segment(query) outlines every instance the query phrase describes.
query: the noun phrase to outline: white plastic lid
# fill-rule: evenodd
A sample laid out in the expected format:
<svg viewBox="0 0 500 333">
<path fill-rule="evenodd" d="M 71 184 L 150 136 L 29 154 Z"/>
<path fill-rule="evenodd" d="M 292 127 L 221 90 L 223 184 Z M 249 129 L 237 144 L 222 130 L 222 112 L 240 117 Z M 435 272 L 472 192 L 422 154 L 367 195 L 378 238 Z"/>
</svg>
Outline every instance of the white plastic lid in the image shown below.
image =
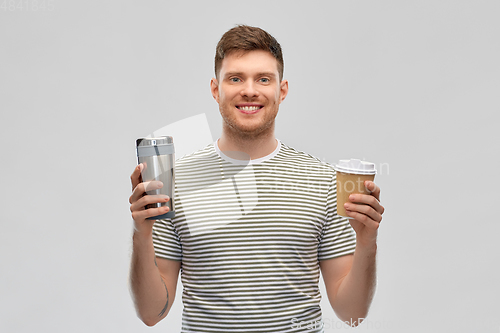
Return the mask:
<svg viewBox="0 0 500 333">
<path fill-rule="evenodd" d="M 348 160 L 339 160 L 338 164 L 334 165 L 335 170 L 339 172 L 354 174 L 363 174 L 372 175 L 376 174 L 375 164 L 357 159 L 352 159 Z"/>
</svg>

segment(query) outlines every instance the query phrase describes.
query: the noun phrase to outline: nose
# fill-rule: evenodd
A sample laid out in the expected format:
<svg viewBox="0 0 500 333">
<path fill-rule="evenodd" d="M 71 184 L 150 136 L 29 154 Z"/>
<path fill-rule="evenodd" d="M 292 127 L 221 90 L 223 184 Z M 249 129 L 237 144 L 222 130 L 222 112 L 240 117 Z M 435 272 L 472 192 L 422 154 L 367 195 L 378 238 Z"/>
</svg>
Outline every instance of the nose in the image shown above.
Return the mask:
<svg viewBox="0 0 500 333">
<path fill-rule="evenodd" d="M 259 96 L 259 93 L 256 84 L 251 80 L 249 80 L 245 82 L 240 93 L 242 97 L 248 97 L 250 98 Z"/>
</svg>

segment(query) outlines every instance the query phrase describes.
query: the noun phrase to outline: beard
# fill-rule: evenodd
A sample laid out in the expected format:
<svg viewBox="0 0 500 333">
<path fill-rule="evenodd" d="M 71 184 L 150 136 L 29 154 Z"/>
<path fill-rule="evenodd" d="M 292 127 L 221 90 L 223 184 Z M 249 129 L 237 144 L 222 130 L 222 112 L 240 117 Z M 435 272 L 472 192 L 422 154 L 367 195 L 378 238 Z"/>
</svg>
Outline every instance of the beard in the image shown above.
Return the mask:
<svg viewBox="0 0 500 333">
<path fill-rule="evenodd" d="M 223 132 L 236 139 L 256 139 L 267 136 L 274 133 L 275 121 L 278 110 L 278 105 L 274 105 L 270 110 L 263 110 L 258 112 L 263 112 L 262 114 L 258 114 L 254 116 L 248 117 L 238 114 L 239 110 L 228 111 L 227 108 L 231 108 L 231 106 L 227 107 L 221 106 L 219 108 L 223 121 Z M 269 106 L 265 107 L 269 109 Z M 237 109 L 233 106 L 232 108 Z"/>
</svg>

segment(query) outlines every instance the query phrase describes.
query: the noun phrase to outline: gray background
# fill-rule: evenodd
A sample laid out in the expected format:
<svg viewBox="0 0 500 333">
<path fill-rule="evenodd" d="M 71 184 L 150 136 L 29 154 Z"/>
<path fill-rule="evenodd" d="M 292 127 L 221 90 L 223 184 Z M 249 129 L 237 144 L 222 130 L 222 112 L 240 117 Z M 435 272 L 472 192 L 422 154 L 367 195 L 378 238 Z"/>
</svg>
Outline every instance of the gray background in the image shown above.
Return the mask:
<svg viewBox="0 0 500 333">
<path fill-rule="evenodd" d="M 379 285 L 372 311 L 358 332 L 500 332 L 498 212 L 498 118 L 500 82 L 500 1 L 398 1 L 198 1 L 0 1 L 0 82 L 1 134 L 0 332 L 179 332 L 182 300 L 178 297 L 168 318 L 150 330 L 137 319 L 128 291 L 127 280 L 131 242 L 131 222 L 128 200 L 130 189 L 129 176 L 135 165 L 134 140 L 166 125 L 205 112 L 214 140 L 221 131 L 220 114 L 209 90 L 215 45 L 222 34 L 236 24 L 242 23 L 264 27 L 280 41 L 285 55 L 285 76 L 291 87 L 277 119 L 277 136 L 287 144 L 332 163 L 339 159 L 355 157 L 375 162 L 381 169 L 377 178 L 386 210 L 379 234 Z M 326 332 L 347 331 L 323 300 Z"/>
</svg>

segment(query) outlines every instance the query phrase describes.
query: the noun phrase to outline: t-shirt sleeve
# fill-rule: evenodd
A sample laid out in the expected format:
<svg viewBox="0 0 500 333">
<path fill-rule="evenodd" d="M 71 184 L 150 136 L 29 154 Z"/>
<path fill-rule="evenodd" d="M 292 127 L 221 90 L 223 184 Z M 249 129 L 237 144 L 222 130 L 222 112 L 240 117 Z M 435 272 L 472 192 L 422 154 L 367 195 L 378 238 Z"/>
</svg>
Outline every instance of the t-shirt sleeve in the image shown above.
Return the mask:
<svg viewBox="0 0 500 333">
<path fill-rule="evenodd" d="M 337 215 L 336 210 L 337 205 L 336 194 L 336 177 L 334 173 L 328 190 L 327 199 L 326 218 L 324 222 L 322 234 L 318 249 L 318 260 L 326 260 L 345 255 L 354 253 L 356 242 L 356 235 L 347 218 Z"/>
<path fill-rule="evenodd" d="M 182 259 L 182 249 L 179 237 L 174 225 L 170 219 L 165 219 L 163 220 L 156 220 L 153 226 L 153 243 L 156 255 L 161 258 L 166 259 L 181 261 Z"/>
</svg>

